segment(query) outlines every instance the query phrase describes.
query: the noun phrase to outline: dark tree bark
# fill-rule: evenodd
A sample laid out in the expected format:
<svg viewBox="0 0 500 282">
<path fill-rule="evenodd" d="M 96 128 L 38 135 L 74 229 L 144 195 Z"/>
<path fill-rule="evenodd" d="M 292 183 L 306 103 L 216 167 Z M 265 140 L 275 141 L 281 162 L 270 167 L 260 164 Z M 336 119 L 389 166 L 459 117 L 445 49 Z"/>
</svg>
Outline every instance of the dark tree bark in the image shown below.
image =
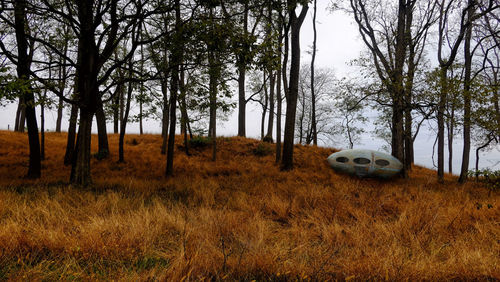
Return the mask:
<svg viewBox="0 0 500 282">
<path fill-rule="evenodd" d="M 122 104 L 125 88 L 124 82 L 123 81 L 124 77 L 123 72 L 120 68 L 117 72 L 118 74 L 118 78 L 119 82 L 115 90 L 114 96 L 112 100 L 113 120 L 113 130 L 114 134 L 115 134 L 119 133 L 120 127 L 120 122 L 122 121 L 123 117 L 123 113 Z M 117 54 L 115 51 L 115 58 L 117 61 Z"/>
<path fill-rule="evenodd" d="M 246 107 L 247 99 L 246 101 L 245 81 L 246 75 L 247 61 L 246 54 L 245 53 L 241 54 L 238 54 L 237 58 L 238 58 L 237 64 L 238 68 L 238 136 L 245 137 L 246 135 Z M 248 15 L 249 11 L 248 7 L 248 3 L 245 3 L 244 9 L 243 20 L 243 24 L 244 40 L 247 41 L 248 31 Z"/>
<path fill-rule="evenodd" d="M 281 119 L 282 105 L 281 84 L 281 66 L 280 67 L 277 72 L 276 91 L 277 112 L 276 121 L 276 157 L 275 162 L 278 164 L 281 158 Z M 277 47 L 279 48 L 278 56 L 279 54 L 279 65 L 281 65 L 281 53 L 281 47 Z"/>
<path fill-rule="evenodd" d="M 104 113 L 102 100 L 100 96 L 97 97 L 96 114 L 95 112 L 96 117 L 98 132 L 98 151 L 97 155 L 98 159 L 103 159 L 108 157 L 109 155 L 109 146 L 106 125 L 106 118 Z"/>
<path fill-rule="evenodd" d="M 275 100 L 274 93 L 275 89 L 276 73 L 272 70 L 269 75 L 270 75 L 270 79 L 269 98 L 269 109 L 268 126 L 266 135 L 264 138 L 265 141 L 273 143 L 273 137 L 274 117 Z"/>
<path fill-rule="evenodd" d="M 181 133 L 183 134 L 184 142 L 184 146 L 185 152 L 187 156 L 190 156 L 189 149 L 188 135 L 188 131 L 191 132 L 189 122 L 189 118 L 187 110 L 186 94 L 187 96 L 185 85 L 185 74 L 184 65 L 181 64 L 180 69 L 179 89 L 180 91 L 180 99 L 179 103 L 181 112 L 181 122 L 182 128 Z"/>
<path fill-rule="evenodd" d="M 64 160 L 64 165 L 70 165 L 72 162 L 74 149 L 75 147 L 76 128 L 78 115 L 78 107 L 76 104 L 72 104 L 71 107 L 71 112 L 69 122 L 68 133 L 66 149 Z"/>
<path fill-rule="evenodd" d="M 57 110 L 56 128 L 56 130 L 55 131 L 59 133 L 61 132 L 62 119 L 64 106 L 64 102 L 62 98 L 59 98 Z"/>
<path fill-rule="evenodd" d="M 281 70 L 282 74 L 283 89 L 285 96 L 285 100 L 289 96 L 288 93 L 289 93 L 288 82 L 287 70 L 289 51 L 289 29 L 290 25 L 286 24 L 285 20 L 283 15 L 281 18 L 282 22 L 281 22 L 283 30 L 284 42 L 284 47 L 283 62 Z M 281 100 L 279 104 L 278 116 L 279 118 L 277 126 L 277 131 L 279 127 L 279 137 L 280 135 L 279 142 L 277 139 L 277 164 L 282 158 L 282 144 L 281 140 L 282 132 L 281 134 L 282 106 L 283 97 L 280 92 Z"/>
<path fill-rule="evenodd" d="M 173 173 L 174 148 L 175 142 L 176 118 L 176 113 L 177 99 L 179 87 L 179 71 L 182 60 L 182 43 L 180 39 L 182 34 L 181 25 L 180 5 L 179 0 L 175 0 L 175 34 L 173 40 L 171 56 L 170 60 L 171 64 L 171 69 L 170 106 L 170 124 L 167 151 L 166 177 L 171 177 Z"/>
<path fill-rule="evenodd" d="M 46 94 L 46 90 L 44 90 L 44 94 L 43 95 L 42 100 L 40 103 L 40 142 L 40 156 L 41 160 L 45 160 L 45 104 Z"/>
<path fill-rule="evenodd" d="M 119 123 L 120 119 L 119 114 L 119 109 L 120 101 L 122 93 L 121 93 L 123 90 L 121 84 L 117 85 L 117 86 L 115 95 L 112 100 L 113 106 L 113 133 L 116 134 L 119 132 Z"/>
<path fill-rule="evenodd" d="M 179 65 L 177 65 L 175 59 L 172 63 L 174 64 L 172 68 L 171 75 L 170 100 L 169 105 L 170 103 L 170 120 L 168 141 L 167 150 L 167 155 L 166 176 L 168 177 L 173 175 L 173 167 L 174 151 L 175 139 L 176 119 L 176 115 L 177 97 L 179 77 L 178 70 Z M 179 55 L 178 51 L 176 55 Z"/>
<path fill-rule="evenodd" d="M 93 21 L 93 8 L 94 4 L 92 0 L 77 1 L 78 13 L 78 17 L 80 24 L 80 31 L 78 45 L 78 57 L 76 71 L 77 82 L 76 85 L 76 91 L 78 94 L 80 110 L 80 119 L 78 133 L 71 173 L 70 182 L 79 185 L 86 186 L 92 183 L 90 168 L 91 153 L 90 155 L 92 120 L 97 107 L 98 85 L 97 77 L 99 70 L 99 51 L 94 40 L 96 26 Z M 114 2 L 114 9 L 116 12 L 116 2 Z"/>
<path fill-rule="evenodd" d="M 216 131 L 216 126 L 217 94 L 217 83 L 219 75 L 218 68 L 216 61 L 214 52 L 209 50 L 208 55 L 209 59 L 209 92 L 210 106 L 209 129 L 209 136 L 212 140 L 212 161 L 216 161 L 217 143 L 216 136 L 217 138 Z"/>
<path fill-rule="evenodd" d="M 289 0 L 287 2 L 288 6 L 288 10 L 291 28 L 291 49 L 292 53 L 291 60 L 289 90 L 286 98 L 287 102 L 285 126 L 283 150 L 281 169 L 284 170 L 289 170 L 293 169 L 293 156 L 294 134 L 296 114 L 298 91 L 300 64 L 300 28 L 307 13 L 308 7 L 307 2 L 302 6 L 301 14 L 297 17 L 295 10 L 297 3 L 293 1 Z"/>
<path fill-rule="evenodd" d="M 22 94 L 23 100 L 25 104 L 26 119 L 28 128 L 29 152 L 29 166 L 26 178 L 40 178 L 41 174 L 41 167 L 40 144 L 35 109 L 35 104 L 33 92 L 29 86 L 29 89 Z M 18 0 L 14 2 L 14 13 L 15 29 L 18 55 L 17 68 L 18 79 L 26 83 L 30 83 L 28 82 L 30 75 L 30 57 L 28 54 L 28 42 L 25 28 L 26 26 L 26 0 Z M 23 126 L 19 126 L 19 130 L 24 127 L 24 121 L 21 120 Z"/>
<path fill-rule="evenodd" d="M 20 96 L 19 100 L 18 105 L 16 112 L 16 114 L 14 126 L 14 131 L 19 131 L 19 122 L 22 109 L 22 99 Z"/>
<path fill-rule="evenodd" d="M 313 144 L 317 146 L 317 136 L 316 113 L 316 100 L 314 82 L 314 73 L 315 67 L 314 67 L 316 55 L 317 34 L 316 25 L 316 17 L 317 5 L 316 0 L 314 0 L 313 3 L 313 17 L 312 21 L 313 25 L 313 44 L 312 48 L 311 69 L 311 84 L 312 114 L 312 118 L 311 122 L 312 130 Z"/>
<path fill-rule="evenodd" d="M 18 110 L 17 108 L 16 115 L 16 122 L 14 131 L 21 132 L 21 133 L 25 132 L 26 116 L 26 109 L 25 105 L 24 98 L 22 95 L 19 99 Z"/>
<path fill-rule="evenodd" d="M 463 144 L 464 142 L 463 150 L 461 170 L 459 178 L 459 183 L 466 183 L 469 167 L 470 156 L 471 138 L 471 80 L 472 58 L 471 46 L 472 30 L 472 23 L 466 29 L 464 41 L 464 54 L 465 62 L 464 66 L 465 70 L 464 75 L 464 88 L 463 92 L 464 106 L 463 135 Z M 475 0 L 468 0 L 468 5 L 472 7 L 467 14 L 467 21 L 472 22 L 473 15 L 475 11 L 474 6 Z"/>
<path fill-rule="evenodd" d="M 246 96 L 245 86 L 246 70 L 246 66 L 242 65 L 238 67 L 238 124 L 238 136 L 246 137 L 246 104 L 247 103 Z"/>
<path fill-rule="evenodd" d="M 123 164 L 124 160 L 124 139 L 130 110 L 130 106 L 132 97 L 133 89 L 133 84 L 132 80 L 133 76 L 133 62 L 131 57 L 128 62 L 129 76 L 130 79 L 127 90 L 127 95 L 124 107 L 123 119 L 122 119 L 120 124 L 119 147 L 119 157 L 118 162 Z"/>
<path fill-rule="evenodd" d="M 169 105 L 168 101 L 167 84 L 166 78 L 162 78 L 162 90 L 163 100 L 162 121 L 162 139 L 161 154 L 166 154 L 167 148 L 168 135 L 169 113 Z"/>
<path fill-rule="evenodd" d="M 64 56 L 62 59 L 62 64 L 59 68 L 58 75 L 59 73 L 59 90 L 62 96 L 64 93 L 64 91 L 66 87 L 67 75 L 66 59 Z M 64 102 L 62 97 L 59 97 L 57 112 L 56 127 L 56 132 L 60 133 L 61 131 L 62 119 L 63 116 Z M 68 46 L 69 44 L 67 40 L 64 40 L 64 43 L 63 52 L 66 56 L 68 50 Z"/>
<path fill-rule="evenodd" d="M 261 124 L 261 132 L 260 136 L 261 140 L 264 140 L 265 124 L 265 118 L 267 113 L 268 103 L 268 90 L 266 82 L 267 81 L 266 76 L 266 71 L 264 71 L 263 74 L 264 78 L 263 76 L 264 86 L 263 84 L 264 92 L 264 102 L 262 102 L 262 97 L 260 101 L 262 107 Z"/>
</svg>

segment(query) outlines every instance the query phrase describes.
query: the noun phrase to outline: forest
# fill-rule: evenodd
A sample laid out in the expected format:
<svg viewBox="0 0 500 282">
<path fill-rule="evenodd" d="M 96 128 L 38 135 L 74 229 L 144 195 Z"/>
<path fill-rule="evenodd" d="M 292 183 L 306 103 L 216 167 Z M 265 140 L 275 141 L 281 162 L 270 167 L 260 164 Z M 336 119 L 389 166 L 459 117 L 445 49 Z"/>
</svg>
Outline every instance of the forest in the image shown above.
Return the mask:
<svg viewBox="0 0 500 282">
<path fill-rule="evenodd" d="M 353 17 L 366 48 L 353 63 L 359 68 L 360 77 L 336 80 L 330 69 L 315 69 L 316 45 L 316 2 L 304 1 L 118 1 L 3 1 L 0 14 L 3 34 L 0 46 L 2 59 L 2 103 L 18 102 L 14 130 L 23 132 L 26 124 L 29 137 L 30 157 L 28 177 L 41 177 L 41 161 L 44 157 L 44 110 L 57 109 L 56 132 L 60 132 L 65 108 L 70 108 L 67 148 L 64 163 L 72 167 L 70 182 L 83 185 L 91 183 L 90 167 L 92 122 L 95 115 L 99 138 L 98 158 L 107 158 L 109 153 L 107 122 L 113 122 L 113 132 L 120 134 L 119 161 L 124 162 L 123 142 L 128 122 L 139 121 L 141 134 L 144 120 L 150 118 L 161 120 L 163 141 L 161 153 L 166 155 L 166 176 L 173 175 L 174 147 L 176 132 L 185 137 L 185 152 L 189 155 L 189 140 L 196 136 L 206 136 L 212 140 L 214 162 L 217 157 L 217 120 L 225 117 L 236 107 L 238 111 L 238 136 L 246 136 L 246 107 L 252 102 L 262 107 L 261 140 L 276 142 L 276 160 L 285 171 L 293 168 L 293 143 L 317 145 L 318 139 L 341 135 L 351 146 L 363 130 L 361 124 L 366 121 L 365 112 L 374 109 L 379 110 L 378 134 L 387 141 L 392 155 L 404 163 L 403 178 L 413 163 L 413 143 L 423 122 L 431 120 L 436 127 L 437 159 L 437 178 L 442 182 L 445 168 L 445 138 L 447 143 L 450 173 L 454 138 L 463 138 L 464 147 L 459 182 L 467 180 L 472 141 L 481 149 L 498 144 L 500 117 L 498 90 L 499 48 L 498 1 L 370 1 L 331 2 L 330 10 L 342 9 Z M 300 38 L 301 26 L 312 5 L 314 35 L 308 64 L 301 61 Z M 34 107 L 40 107 L 40 137 Z M 131 115 L 131 106 L 139 107 L 137 114 Z M 434 68 L 430 61 L 436 57 L 438 62 Z"/>
<path fill-rule="evenodd" d="M 498 146 L 500 139 L 500 2 L 496 0 L 329 0 L 328 11 L 345 13 L 351 18 L 363 43 L 363 51 L 349 64 L 357 70 L 351 77 L 337 77 L 332 67 L 317 67 L 317 40 L 329 35 L 317 33 L 318 0 L 0 0 L 0 107 L 17 104 L 12 131 L 0 131 L 0 279 L 24 279 L 232 280 L 429 279 L 500 279 L 499 172 L 478 169 L 479 152 Z M 323 146 L 330 140 L 342 140 L 350 149 L 366 131 L 367 113 L 376 113 L 375 134 L 386 142 L 389 153 L 404 164 L 400 174 L 392 180 L 364 179 L 338 174 L 327 167 L 326 157 L 337 150 Z M 414 142 L 425 123 L 435 133 L 436 171 L 414 165 Z M 219 137 L 217 126 L 237 110 L 237 128 L 232 137 Z M 312 18 L 313 40 L 307 50 L 301 50 L 302 25 L 308 15 Z M 147 134 L 143 128 L 151 119 L 161 123 L 161 135 Z M 247 125 L 260 124 L 260 140 L 247 138 Z M 49 112 L 57 113 L 55 132 L 48 132 L 45 119 Z M 464 143 L 461 157 L 452 154 L 456 139 Z M 453 158 L 461 158 L 460 174 L 452 175 Z M 139 134 L 126 133 L 131 123 L 139 123 Z M 259 108 L 259 119 L 249 118 L 248 108 Z"/>
</svg>

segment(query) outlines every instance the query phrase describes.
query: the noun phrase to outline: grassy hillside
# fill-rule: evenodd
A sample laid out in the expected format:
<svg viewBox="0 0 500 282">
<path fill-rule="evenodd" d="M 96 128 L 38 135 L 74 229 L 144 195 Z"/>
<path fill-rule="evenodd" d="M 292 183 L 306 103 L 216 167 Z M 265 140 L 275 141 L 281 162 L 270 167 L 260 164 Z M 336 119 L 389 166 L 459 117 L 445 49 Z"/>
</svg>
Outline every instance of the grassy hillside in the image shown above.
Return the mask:
<svg viewBox="0 0 500 282">
<path fill-rule="evenodd" d="M 156 135 L 127 135 L 125 150 L 126 164 L 116 164 L 118 136 L 110 134 L 111 156 L 105 161 L 92 160 L 93 187 L 84 189 L 67 185 L 70 168 L 62 165 L 66 134 L 47 133 L 46 150 L 47 158 L 43 163 L 42 179 L 38 181 L 22 179 L 28 162 L 27 135 L 0 131 L 0 279 L 26 280 L 43 279 L 123 279 L 136 280 L 159 279 L 179 280 L 220 279 L 277 280 L 300 279 L 429 279 L 500 279 L 500 193 L 472 183 L 460 186 L 452 176 L 446 176 L 446 184 L 437 184 L 434 171 L 418 167 L 412 171 L 408 180 L 392 180 L 360 179 L 336 173 L 327 166 L 326 158 L 334 149 L 295 146 L 296 170 L 282 173 L 274 163 L 273 145 L 263 144 L 258 152 L 272 151 L 269 155 L 259 156 L 254 153 L 260 141 L 235 137 L 219 139 L 218 162 L 210 162 L 210 148 L 194 150 L 188 158 L 178 145 L 175 163 L 175 179 L 163 178 L 166 160 L 160 153 L 161 138 Z M 97 146 L 97 136 L 92 143 Z"/>
</svg>

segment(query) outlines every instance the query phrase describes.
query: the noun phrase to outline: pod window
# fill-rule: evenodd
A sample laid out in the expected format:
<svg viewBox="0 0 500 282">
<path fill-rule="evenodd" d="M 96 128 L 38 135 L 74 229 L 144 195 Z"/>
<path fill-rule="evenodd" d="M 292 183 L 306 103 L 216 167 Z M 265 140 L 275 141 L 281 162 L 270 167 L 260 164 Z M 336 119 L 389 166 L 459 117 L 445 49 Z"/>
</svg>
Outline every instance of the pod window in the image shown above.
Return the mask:
<svg viewBox="0 0 500 282">
<path fill-rule="evenodd" d="M 369 159 L 365 158 L 356 158 L 352 161 L 354 161 L 354 163 L 359 164 L 369 164 L 371 161 Z"/>
<path fill-rule="evenodd" d="M 341 163 L 345 163 L 349 161 L 349 159 L 345 157 L 340 157 L 336 158 L 336 161 Z"/>
<path fill-rule="evenodd" d="M 379 159 L 375 161 L 376 164 L 380 166 L 388 166 L 390 164 L 389 161 L 383 159 Z"/>
</svg>

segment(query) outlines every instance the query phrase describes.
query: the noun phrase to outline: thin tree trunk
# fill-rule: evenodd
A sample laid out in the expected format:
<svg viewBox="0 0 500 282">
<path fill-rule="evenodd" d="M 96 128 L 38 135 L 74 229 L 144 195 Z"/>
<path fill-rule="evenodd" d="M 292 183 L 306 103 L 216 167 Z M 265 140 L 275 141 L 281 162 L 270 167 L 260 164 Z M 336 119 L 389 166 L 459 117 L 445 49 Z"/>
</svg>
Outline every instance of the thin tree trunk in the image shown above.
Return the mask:
<svg viewBox="0 0 500 282">
<path fill-rule="evenodd" d="M 438 159 L 438 171 L 437 169 L 438 181 L 440 183 L 444 182 L 444 116 L 445 104 L 447 97 L 447 67 L 441 67 L 440 74 L 441 87 L 439 100 L 438 105 L 437 117 L 438 125 L 438 153 L 437 151 Z"/>
<path fill-rule="evenodd" d="M 263 76 L 264 86 L 264 103 L 262 106 L 261 125 L 261 133 L 260 137 L 262 141 L 264 139 L 265 125 L 265 119 L 267 111 L 268 103 L 268 90 L 266 82 L 266 73 L 265 71 L 263 72 L 264 78 Z"/>
<path fill-rule="evenodd" d="M 46 94 L 46 89 L 45 92 L 42 98 L 43 99 L 41 103 L 40 104 L 40 119 L 41 117 L 40 124 L 41 127 L 40 132 L 41 133 L 40 156 L 41 160 L 45 160 L 45 113 L 44 113 Z"/>
<path fill-rule="evenodd" d="M 177 95 L 179 78 L 178 73 L 179 64 L 175 64 L 172 70 L 170 98 L 170 120 L 168 141 L 167 150 L 167 155 L 166 176 L 168 177 L 173 175 L 173 170 L 174 148 L 175 140 L 176 118 Z"/>
<path fill-rule="evenodd" d="M 100 97 L 97 98 L 96 117 L 98 132 L 98 149 L 97 158 L 99 159 L 103 159 L 108 157 L 109 155 L 109 146 L 106 125 L 106 118 L 103 110 L 103 106 L 102 101 Z"/>
<path fill-rule="evenodd" d="M 315 145 L 317 145 L 317 137 L 316 114 L 316 100 L 314 82 L 315 68 L 314 63 L 315 65 L 316 51 L 317 38 L 316 21 L 317 1 L 315 0 L 313 2 L 313 17 L 312 21 L 313 25 L 313 44 L 312 48 L 311 71 L 311 88 L 312 110 L 312 122 L 311 120 L 313 143 Z"/>
<path fill-rule="evenodd" d="M 283 82 L 283 88 L 285 93 L 285 97 L 289 96 L 288 95 L 287 71 L 288 53 L 289 46 L 288 33 L 288 28 L 284 27 L 286 25 L 282 21 L 281 23 L 280 34 L 280 38 L 282 38 L 284 28 L 284 46 L 283 63 L 279 71 L 277 87 L 281 88 L 281 78 Z M 277 90 L 278 97 L 277 118 L 276 156 L 276 161 L 277 165 L 281 160 L 282 156 L 282 145 L 281 140 L 282 132 L 282 107 L 283 97 L 281 94 L 281 89 Z M 282 47 L 280 45 L 278 52 L 281 60 Z"/>
<path fill-rule="evenodd" d="M 269 99 L 269 113 L 268 124 L 267 133 L 264 139 L 268 142 L 272 143 L 273 141 L 273 136 L 272 138 L 273 133 L 274 121 L 274 100 L 275 102 L 274 94 L 275 88 L 276 74 L 273 70 L 270 73 L 270 78 Z"/>
<path fill-rule="evenodd" d="M 187 109 L 186 97 L 185 78 L 185 74 L 184 65 L 180 65 L 180 74 L 179 87 L 181 95 L 179 103 L 181 112 L 181 121 L 183 129 L 184 145 L 184 147 L 186 155 L 190 156 L 189 149 L 189 144 L 187 135 L 188 133 L 189 123 L 189 119 Z"/>
<path fill-rule="evenodd" d="M 15 120 L 14 127 L 14 131 L 19 131 L 19 122 L 22 109 L 22 99 L 23 98 L 19 97 L 18 107 L 17 107 Z"/>
<path fill-rule="evenodd" d="M 246 99 L 245 88 L 246 66 L 242 65 L 238 67 L 238 73 L 239 71 L 238 78 L 238 114 L 238 136 L 245 137 L 246 135 Z"/>
<path fill-rule="evenodd" d="M 161 154 L 166 154 L 167 148 L 168 133 L 169 113 L 168 93 L 167 92 L 167 82 L 165 77 L 162 82 L 163 105 L 162 116 L 162 139 Z"/>
<path fill-rule="evenodd" d="M 115 134 L 119 133 L 119 113 L 120 95 L 121 95 L 120 91 L 122 91 L 120 84 L 119 86 L 118 84 L 117 89 L 115 96 L 112 100 L 113 102 L 113 133 Z"/>
<path fill-rule="evenodd" d="M 454 103 L 452 100 L 450 107 L 451 107 L 451 111 L 447 125 L 448 131 L 448 163 L 449 173 L 452 174 L 453 172 L 453 147 L 454 133 L 454 129 L 455 109 Z"/>
<path fill-rule="evenodd" d="M 284 170 L 289 170 L 293 169 L 293 157 L 294 137 L 294 133 L 296 117 L 296 113 L 298 93 L 299 76 L 300 66 L 300 29 L 308 9 L 308 4 L 304 3 L 299 17 L 297 18 L 295 11 L 295 5 L 289 5 L 288 10 L 289 11 L 291 28 L 291 51 L 292 53 L 291 57 L 290 80 L 287 101 L 285 127 L 282 162 L 281 169 Z"/>
<path fill-rule="evenodd" d="M 59 91 L 63 94 L 66 87 L 67 75 L 67 70 L 65 65 L 66 63 L 66 58 L 62 58 L 63 65 L 59 67 L 59 76 L 60 84 Z M 59 99 L 57 114 L 56 127 L 56 132 L 60 133 L 61 131 L 62 119 L 63 116 L 64 102 L 61 96 Z M 67 54 L 68 46 L 68 41 L 65 40 L 64 43 L 63 53 L 66 55 Z"/>
<path fill-rule="evenodd" d="M 218 75 L 216 74 L 217 70 L 215 70 L 213 54 L 208 57 L 212 57 L 210 65 L 211 70 L 210 71 L 209 80 L 210 102 L 210 108 L 209 131 L 209 137 L 212 138 L 212 161 L 216 161 L 217 142 L 216 141 L 216 108 L 217 86 L 217 79 Z M 212 51 L 208 52 L 212 54 Z"/>
<path fill-rule="evenodd" d="M 130 111 L 130 106 L 132 97 L 133 89 L 133 83 L 134 82 L 130 81 L 127 90 L 127 95 L 125 104 L 124 109 L 124 113 L 123 118 L 120 125 L 119 148 L 119 158 L 118 162 L 123 164 L 124 160 L 124 139 L 126 131 L 126 128 Z M 132 78 L 133 76 L 133 67 L 132 58 L 130 58 L 128 63 L 129 73 L 129 77 Z"/>
<path fill-rule="evenodd" d="M 62 118 L 63 113 L 64 103 L 62 99 L 63 98 L 59 98 L 57 112 L 56 126 L 56 130 L 55 131 L 59 133 L 61 132 Z"/>
<path fill-rule="evenodd" d="M 28 90 L 23 92 L 23 100 L 25 103 L 25 110 L 28 129 L 29 155 L 29 166 L 26 178 L 40 178 L 41 174 L 41 167 L 40 144 L 38 132 L 38 128 L 36 119 L 35 106 L 33 91 Z M 26 0 L 18 0 L 14 2 L 14 13 L 15 29 L 18 55 L 17 70 L 18 78 L 27 83 L 29 83 L 30 72 L 29 68 L 31 63 L 28 53 L 28 45 L 25 27 L 26 27 Z M 24 130 L 24 124 L 24 120 L 21 120 L 23 123 L 19 128 Z"/>
<path fill-rule="evenodd" d="M 465 73 L 464 74 L 464 88 L 463 92 L 464 96 L 464 110 L 463 133 L 464 142 L 461 171 L 459 178 L 459 183 L 465 183 L 467 179 L 467 175 L 469 168 L 470 155 L 471 139 L 471 95 L 470 91 L 471 81 L 472 55 L 470 47 L 471 43 L 472 31 L 472 23 L 467 28 L 465 35 L 464 42 Z M 474 14 L 474 10 L 470 8 L 467 14 L 468 20 L 470 23 Z M 469 7 L 474 5 L 474 0 L 469 0 L 468 3 Z"/>
<path fill-rule="evenodd" d="M 175 141 L 176 119 L 177 98 L 179 87 L 179 73 L 180 65 L 182 62 L 182 49 L 180 38 L 181 29 L 180 6 L 179 0 L 175 0 L 175 14 L 176 18 L 175 27 L 175 33 L 174 37 L 171 57 L 170 62 L 172 62 L 171 88 L 170 95 L 170 124 L 168 141 L 167 148 L 167 153 L 166 176 L 170 178 L 173 174 L 174 149 Z"/>
<path fill-rule="evenodd" d="M 78 106 L 72 103 L 71 108 L 71 112 L 69 122 L 68 133 L 66 149 L 64 160 L 64 165 L 70 165 L 72 162 L 74 149 L 75 147 L 76 127 L 78 115 Z"/>
</svg>

